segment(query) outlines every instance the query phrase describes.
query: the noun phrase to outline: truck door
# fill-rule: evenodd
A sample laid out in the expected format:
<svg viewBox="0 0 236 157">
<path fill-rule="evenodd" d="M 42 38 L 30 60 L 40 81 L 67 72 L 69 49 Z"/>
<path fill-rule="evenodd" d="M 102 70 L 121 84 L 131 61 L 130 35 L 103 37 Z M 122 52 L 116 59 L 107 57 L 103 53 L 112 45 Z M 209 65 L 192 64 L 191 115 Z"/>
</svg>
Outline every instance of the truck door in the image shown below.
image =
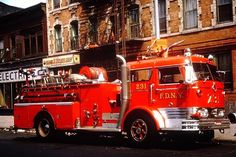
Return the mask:
<svg viewBox="0 0 236 157">
<path fill-rule="evenodd" d="M 156 102 L 158 106 L 165 108 L 174 107 L 180 107 L 184 105 L 184 101 L 186 96 L 187 88 L 186 84 L 184 84 L 183 69 L 180 68 L 182 67 L 176 66 L 173 66 L 169 67 L 164 67 L 158 68 L 157 79 L 157 85 L 155 88 L 154 97 Z"/>
<path fill-rule="evenodd" d="M 132 70 L 130 74 L 131 74 L 131 94 L 132 92 L 131 97 L 131 103 L 135 105 L 146 105 L 151 103 L 150 100 L 150 93 L 151 95 L 150 89 L 150 85 L 151 87 L 154 83 L 153 73 L 153 69 L 149 68 L 151 69 L 146 69 Z"/>
</svg>

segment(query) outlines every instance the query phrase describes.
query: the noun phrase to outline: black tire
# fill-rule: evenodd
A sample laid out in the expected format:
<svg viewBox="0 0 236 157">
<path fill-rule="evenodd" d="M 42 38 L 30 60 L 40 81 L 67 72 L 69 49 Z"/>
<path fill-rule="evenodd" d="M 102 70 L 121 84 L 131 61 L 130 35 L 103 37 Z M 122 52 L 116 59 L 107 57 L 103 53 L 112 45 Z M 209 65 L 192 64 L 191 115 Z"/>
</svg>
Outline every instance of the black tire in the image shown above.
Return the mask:
<svg viewBox="0 0 236 157">
<path fill-rule="evenodd" d="M 45 116 L 41 116 L 37 119 L 35 127 L 37 136 L 42 139 L 48 139 L 52 137 L 54 135 L 55 131 L 54 125 L 53 121 L 50 116 L 44 115 Z"/>
<path fill-rule="evenodd" d="M 151 139 L 152 141 L 155 135 L 155 125 L 152 119 L 146 114 L 134 114 L 136 115 L 129 116 L 127 120 L 126 126 L 126 130 L 129 141 L 135 146 L 149 146 Z"/>
</svg>

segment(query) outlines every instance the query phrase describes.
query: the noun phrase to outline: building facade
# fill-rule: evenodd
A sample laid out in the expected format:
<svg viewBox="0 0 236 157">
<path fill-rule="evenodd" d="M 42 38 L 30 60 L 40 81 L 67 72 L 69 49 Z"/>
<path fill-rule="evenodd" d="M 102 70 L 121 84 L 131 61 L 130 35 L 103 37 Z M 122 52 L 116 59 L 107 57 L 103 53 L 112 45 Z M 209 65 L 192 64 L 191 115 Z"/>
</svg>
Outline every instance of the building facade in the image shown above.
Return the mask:
<svg viewBox="0 0 236 157">
<path fill-rule="evenodd" d="M 31 79 L 40 79 L 37 75 L 41 69 L 42 65 L 42 57 L 45 57 L 47 54 L 47 36 L 46 13 L 46 3 L 42 3 L 1 17 L 0 18 L 0 77 L 0 114 L 7 112 L 13 109 L 14 100 L 17 95 L 17 93 L 20 89 L 25 83 L 25 76 L 19 72 L 20 67 L 24 70 L 31 69 L 35 71 L 35 78 Z"/>
<path fill-rule="evenodd" d="M 150 0 L 140 0 L 136 1 L 130 0 L 126 1 L 118 0 L 105 0 L 101 1 L 95 0 L 47 0 L 48 43 L 49 53 L 49 57 L 44 59 L 43 64 L 47 67 L 55 68 L 52 70 L 57 74 L 62 71 L 77 72 L 80 65 L 101 66 L 108 70 L 111 80 L 117 77 L 116 71 L 118 64 L 115 58 L 115 54 L 124 54 L 128 60 L 136 59 L 137 52 L 142 49 L 144 43 L 151 41 L 155 35 L 154 22 L 154 3 Z M 73 58 L 77 58 L 78 63 L 71 63 L 73 62 L 66 63 L 66 59 L 68 62 L 68 53 Z M 57 64 L 55 57 L 60 60 Z"/>
<path fill-rule="evenodd" d="M 114 58 L 115 54 L 121 54 L 125 56 L 127 60 L 134 60 L 139 54 L 146 53 L 148 46 L 152 44 L 158 33 L 156 30 L 159 30 L 161 39 L 166 39 L 169 44 L 184 40 L 182 43 L 176 46 L 170 51 L 170 55 L 178 55 L 184 53 L 185 48 L 189 48 L 195 53 L 205 55 L 213 55 L 217 64 L 219 69 L 226 72 L 225 79 L 226 101 L 236 101 L 236 63 L 236 0 L 158 0 L 158 8 L 154 7 L 157 1 L 153 0 L 105 0 L 101 1 L 97 0 L 47 0 L 47 7 L 48 39 L 49 57 L 43 61 L 44 66 L 55 68 L 54 72 L 66 70 L 75 73 L 81 64 L 86 65 L 103 66 L 110 72 L 117 68 L 117 64 Z M 60 62 L 56 64 L 55 57 L 59 58 Z M 73 57 L 77 58 L 77 62 L 72 62 Z M 159 27 L 155 24 L 158 18 Z M 70 53 L 71 59 L 67 58 Z"/>
</svg>

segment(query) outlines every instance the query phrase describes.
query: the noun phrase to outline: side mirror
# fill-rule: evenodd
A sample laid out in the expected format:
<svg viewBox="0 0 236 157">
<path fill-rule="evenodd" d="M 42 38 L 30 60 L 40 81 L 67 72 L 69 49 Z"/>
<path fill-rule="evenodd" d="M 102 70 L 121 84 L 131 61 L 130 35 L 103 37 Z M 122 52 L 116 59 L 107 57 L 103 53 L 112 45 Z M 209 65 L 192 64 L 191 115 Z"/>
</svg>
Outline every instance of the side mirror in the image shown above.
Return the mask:
<svg viewBox="0 0 236 157">
<path fill-rule="evenodd" d="M 216 71 L 218 75 L 219 79 L 219 80 L 224 82 L 225 81 L 225 77 L 226 71 Z"/>
</svg>

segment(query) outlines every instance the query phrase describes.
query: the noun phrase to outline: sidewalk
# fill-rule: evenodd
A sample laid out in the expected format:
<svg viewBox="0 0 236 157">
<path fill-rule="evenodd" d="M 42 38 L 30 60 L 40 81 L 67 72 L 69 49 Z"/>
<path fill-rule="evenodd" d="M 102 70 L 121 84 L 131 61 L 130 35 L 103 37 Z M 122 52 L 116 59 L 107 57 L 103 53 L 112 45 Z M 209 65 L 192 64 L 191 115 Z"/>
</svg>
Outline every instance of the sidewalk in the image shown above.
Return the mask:
<svg viewBox="0 0 236 157">
<path fill-rule="evenodd" d="M 220 132 L 219 130 L 215 130 L 215 137 L 214 139 L 219 141 L 223 141 L 236 142 L 236 124 L 231 124 L 230 129 L 226 129 L 225 128 L 224 133 L 220 133 Z"/>
<path fill-rule="evenodd" d="M 12 116 L 6 115 L 3 116 L 2 114 L 0 117 L 0 129 L 9 128 L 11 128 L 14 124 L 14 118 L 12 114 Z"/>
</svg>

